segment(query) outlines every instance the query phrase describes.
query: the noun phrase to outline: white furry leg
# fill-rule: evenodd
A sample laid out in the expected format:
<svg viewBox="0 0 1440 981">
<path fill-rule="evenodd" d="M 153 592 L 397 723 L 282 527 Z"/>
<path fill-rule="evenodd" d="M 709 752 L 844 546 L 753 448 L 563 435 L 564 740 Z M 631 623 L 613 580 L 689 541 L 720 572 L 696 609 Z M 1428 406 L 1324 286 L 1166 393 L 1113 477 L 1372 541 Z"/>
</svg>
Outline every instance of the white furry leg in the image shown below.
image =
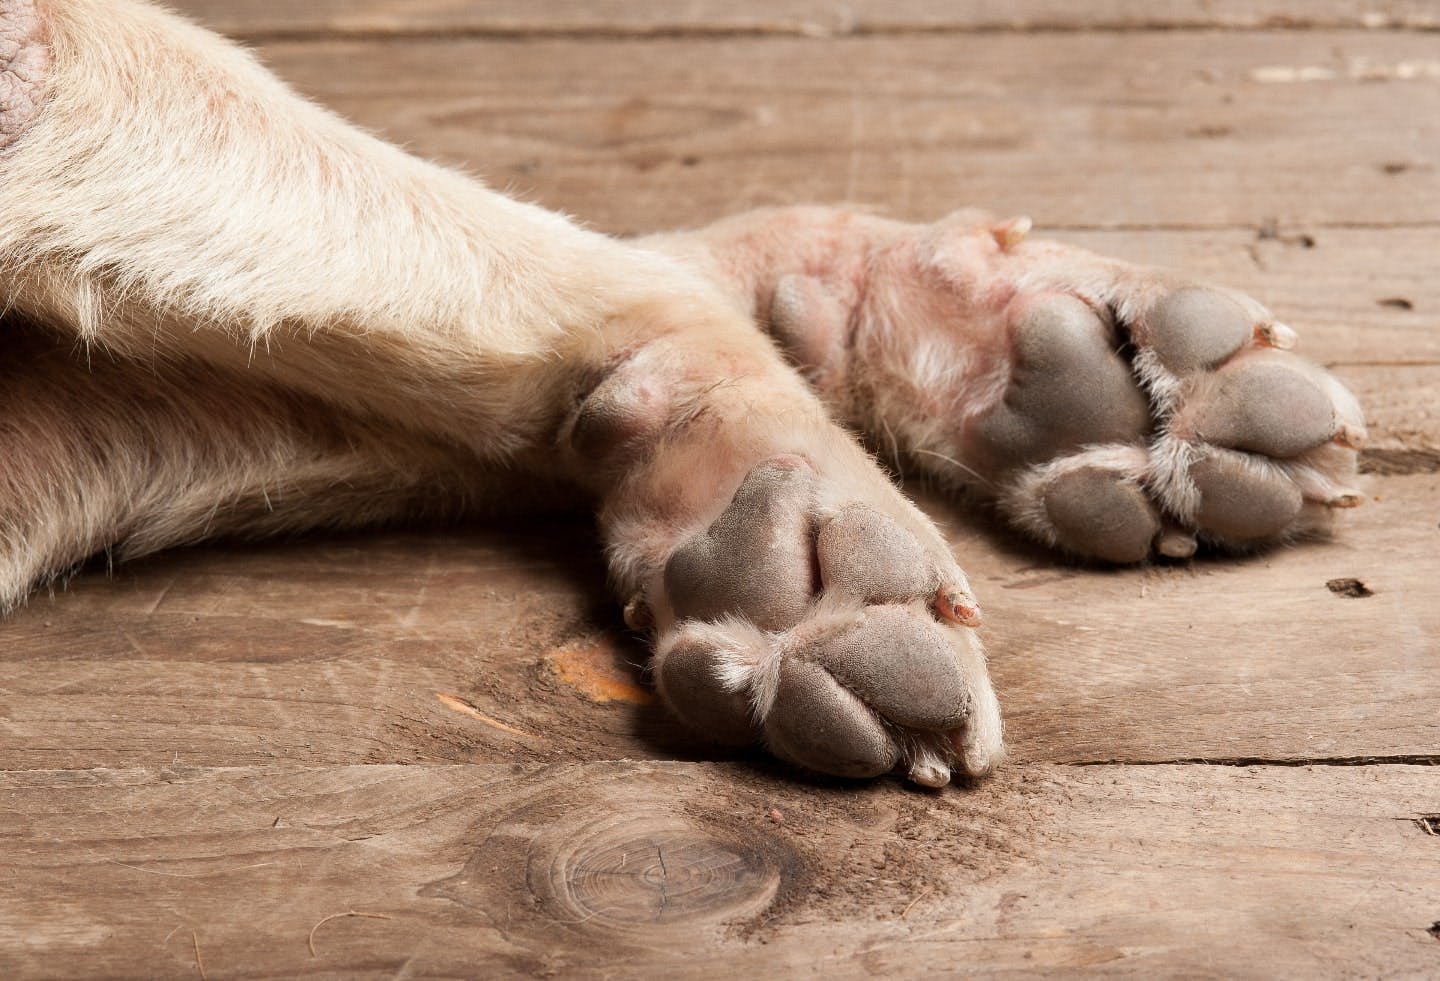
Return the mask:
<svg viewBox="0 0 1440 981">
<path fill-rule="evenodd" d="M 495 461 L 551 440 L 560 405 L 625 344 L 628 324 L 711 316 L 720 305 L 703 282 L 666 260 L 580 228 L 560 216 L 504 198 L 469 178 L 406 155 L 294 95 L 242 49 L 157 8 L 131 0 L 34 0 L 49 42 L 43 105 L 0 161 L 0 303 L 96 346 L 139 360 L 189 358 L 252 374 L 351 411 L 444 435 Z M 15 24 L 13 3 L 0 10 L 0 23 Z"/>
<path fill-rule="evenodd" d="M 0 480 L 0 611 L 14 607 L 36 586 L 103 550 L 122 560 L 207 538 L 295 533 L 316 528 L 355 527 L 412 516 L 457 514 L 478 507 L 471 457 L 459 449 L 344 417 L 315 402 L 200 366 L 142 365 L 96 353 L 88 360 L 69 344 L 26 325 L 0 320 Z"/>
</svg>

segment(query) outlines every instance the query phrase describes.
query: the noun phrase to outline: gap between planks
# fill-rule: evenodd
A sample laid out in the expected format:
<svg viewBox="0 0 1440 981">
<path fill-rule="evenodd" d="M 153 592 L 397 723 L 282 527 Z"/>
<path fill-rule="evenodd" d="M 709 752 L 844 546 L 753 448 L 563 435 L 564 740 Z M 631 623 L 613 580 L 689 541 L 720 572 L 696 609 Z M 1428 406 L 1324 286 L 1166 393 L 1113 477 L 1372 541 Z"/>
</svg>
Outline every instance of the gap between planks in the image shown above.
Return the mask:
<svg viewBox="0 0 1440 981">
<path fill-rule="evenodd" d="M 1408 766 L 1440 766 L 1440 754 L 1400 754 L 1396 755 L 1316 757 L 1253 757 L 1144 759 L 1106 759 L 1057 761 L 1052 765 L 1081 767 L 1098 766 L 1129 766 L 1156 767 L 1171 766 L 1246 767 L 1333 767 Z"/>
<path fill-rule="evenodd" d="M 1386 25 L 1375 29 L 1338 21 L 1297 24 L 1241 24 L 1167 23 L 1158 21 L 1093 25 L 1059 23 L 968 25 L 859 24 L 849 27 L 831 28 L 808 25 L 761 25 L 733 27 L 716 26 L 613 28 L 595 26 L 546 28 L 534 25 L 440 28 L 370 28 L 320 27 L 226 32 L 229 37 L 250 44 L 300 43 L 346 41 L 381 43 L 443 43 L 457 41 L 630 41 L 803 39 L 823 42 L 838 39 L 890 39 L 1016 35 L 1043 37 L 1082 34 L 1213 34 L 1220 33 L 1283 34 L 1362 29 L 1375 34 L 1440 34 L 1440 25 Z"/>
<path fill-rule="evenodd" d="M 175 6 L 227 32 L 255 40 L 329 40 L 337 38 L 418 41 L 466 38 L 482 40 L 575 39 L 653 39 L 802 38 L 806 39 L 940 37 L 1004 34 L 1142 33 L 1263 31 L 1271 33 L 1345 29 L 1416 33 L 1440 29 L 1440 16 L 1431 5 L 1415 0 L 1310 0 L 1183 0 L 1147 7 L 1124 0 L 1104 0 L 1079 6 L 1064 0 L 980 0 L 962 5 L 926 0 L 851 0 L 842 4 L 820 0 L 699 0 L 685 5 L 607 0 L 552 0 L 543 6 L 521 0 L 475 2 L 423 0 L 314 0 L 305 4 L 285 4 L 272 0 L 176 0 Z"/>
</svg>

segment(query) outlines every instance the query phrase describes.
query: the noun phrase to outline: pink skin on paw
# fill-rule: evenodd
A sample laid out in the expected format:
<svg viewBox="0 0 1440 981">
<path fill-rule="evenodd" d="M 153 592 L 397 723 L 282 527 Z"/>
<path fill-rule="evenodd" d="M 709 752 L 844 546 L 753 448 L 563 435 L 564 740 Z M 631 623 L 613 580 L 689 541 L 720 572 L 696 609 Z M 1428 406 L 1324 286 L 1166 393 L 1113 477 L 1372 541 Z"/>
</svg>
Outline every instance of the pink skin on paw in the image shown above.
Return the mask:
<svg viewBox="0 0 1440 981">
<path fill-rule="evenodd" d="M 45 41 L 42 21 L 31 0 L 0 0 L 0 152 L 16 140 L 37 115 L 43 102 L 44 82 L 50 63 L 50 53 Z"/>
</svg>

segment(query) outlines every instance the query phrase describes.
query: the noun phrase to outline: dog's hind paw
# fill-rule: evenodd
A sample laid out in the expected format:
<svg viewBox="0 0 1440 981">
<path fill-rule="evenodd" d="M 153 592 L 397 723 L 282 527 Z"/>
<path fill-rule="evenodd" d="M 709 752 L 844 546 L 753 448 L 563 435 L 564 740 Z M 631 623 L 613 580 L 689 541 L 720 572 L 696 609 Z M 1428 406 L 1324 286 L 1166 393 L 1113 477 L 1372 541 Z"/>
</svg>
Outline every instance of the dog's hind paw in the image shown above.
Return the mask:
<svg viewBox="0 0 1440 981">
<path fill-rule="evenodd" d="M 1334 512 L 1361 502 L 1352 484 L 1366 427 L 1356 399 L 1330 374 L 1292 353 L 1297 336 L 1250 297 L 1107 259 L 1058 243 L 1026 241 L 1024 223 L 989 224 L 963 214 L 927 228 L 886 229 L 868 258 L 855 309 L 839 319 L 823 300 L 837 294 L 815 282 L 808 291 L 782 279 L 771 314 L 772 331 L 794 359 L 879 440 L 947 482 L 971 487 L 996 500 L 1011 523 L 1051 546 L 1098 561 L 1129 563 L 1157 555 L 1188 557 L 1202 544 L 1240 551 L 1327 529 Z M 848 343 L 820 344 L 848 320 Z"/>
<path fill-rule="evenodd" d="M 1289 352 L 1296 335 L 1248 298 L 1204 287 L 1181 286 L 1134 304 L 1097 310 L 1065 294 L 1042 294 L 1009 315 L 1013 375 L 1005 396 L 966 426 L 961 439 L 995 466 L 1001 506 L 1022 529 L 1073 553 L 1114 562 L 1139 561 L 1155 552 L 1176 558 L 1193 554 L 1200 540 L 1233 550 L 1271 543 L 1325 527 L 1333 509 L 1357 505 L 1361 495 L 1349 485 L 1366 431 L 1355 399 L 1329 374 Z"/>
</svg>

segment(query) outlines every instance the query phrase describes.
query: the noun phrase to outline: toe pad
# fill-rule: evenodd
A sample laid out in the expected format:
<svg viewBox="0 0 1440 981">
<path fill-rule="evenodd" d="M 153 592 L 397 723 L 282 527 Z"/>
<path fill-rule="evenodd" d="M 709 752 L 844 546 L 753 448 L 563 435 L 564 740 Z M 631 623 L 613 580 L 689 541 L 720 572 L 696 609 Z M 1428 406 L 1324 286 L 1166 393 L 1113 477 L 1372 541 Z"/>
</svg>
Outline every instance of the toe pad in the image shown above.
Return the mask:
<svg viewBox="0 0 1440 981">
<path fill-rule="evenodd" d="M 1300 513 L 1303 502 L 1301 493 L 1292 481 L 1274 471 L 1252 464 L 1239 454 L 1214 453 L 1191 466 L 1189 474 L 1201 496 L 1196 522 L 1201 529 L 1228 542 L 1244 543 L 1274 538 L 1282 535 Z"/>
<path fill-rule="evenodd" d="M 1114 472 L 1092 467 L 1085 467 L 1059 475 L 1044 492 L 1044 508 L 1061 546 L 1075 553 L 1117 563 L 1139 562 L 1149 556 L 1152 544 L 1160 530 L 1160 520 L 1141 488 Z"/>
<path fill-rule="evenodd" d="M 696 731 L 719 742 L 735 745 L 746 745 L 754 742 L 755 734 L 750 722 L 750 707 L 746 695 L 727 690 L 720 682 L 721 666 L 716 659 L 717 647 L 690 630 L 657 654 L 654 667 L 656 684 L 661 696 L 676 714 Z"/>
<path fill-rule="evenodd" d="M 832 635 L 795 655 L 818 665 L 888 719 L 903 726 L 925 730 L 948 730 L 961 725 L 971 710 L 968 681 L 950 645 L 953 632 L 902 606 L 881 606 L 868 609 L 862 622 L 851 629 Z"/>
<path fill-rule="evenodd" d="M 766 721 L 765 732 L 770 748 L 780 757 L 833 775 L 858 778 L 877 776 L 896 767 L 901 751 L 874 713 L 819 665 L 798 660 L 788 660 L 781 668 L 775 704 L 784 708 L 773 712 Z"/>
<path fill-rule="evenodd" d="M 1336 410 L 1328 394 L 1310 377 L 1303 363 L 1289 355 L 1276 353 L 1263 357 L 1246 358 L 1232 369 L 1219 372 L 1217 386 L 1192 410 L 1189 423 L 1197 438 L 1214 445 L 1282 459 L 1294 457 L 1328 441 L 1337 431 Z"/>
<path fill-rule="evenodd" d="M 1253 334 L 1252 320 L 1237 301 L 1216 290 L 1190 286 L 1168 293 L 1151 309 L 1143 327 L 1144 341 L 1163 365 L 1173 373 L 1182 375 L 1218 365 L 1239 350 Z"/>
<path fill-rule="evenodd" d="M 901 603 L 934 593 L 940 584 L 938 571 L 914 536 L 891 517 L 864 505 L 854 505 L 845 509 L 822 528 L 817 537 L 816 546 L 822 581 L 827 593 L 844 595 L 869 603 Z"/>
</svg>

